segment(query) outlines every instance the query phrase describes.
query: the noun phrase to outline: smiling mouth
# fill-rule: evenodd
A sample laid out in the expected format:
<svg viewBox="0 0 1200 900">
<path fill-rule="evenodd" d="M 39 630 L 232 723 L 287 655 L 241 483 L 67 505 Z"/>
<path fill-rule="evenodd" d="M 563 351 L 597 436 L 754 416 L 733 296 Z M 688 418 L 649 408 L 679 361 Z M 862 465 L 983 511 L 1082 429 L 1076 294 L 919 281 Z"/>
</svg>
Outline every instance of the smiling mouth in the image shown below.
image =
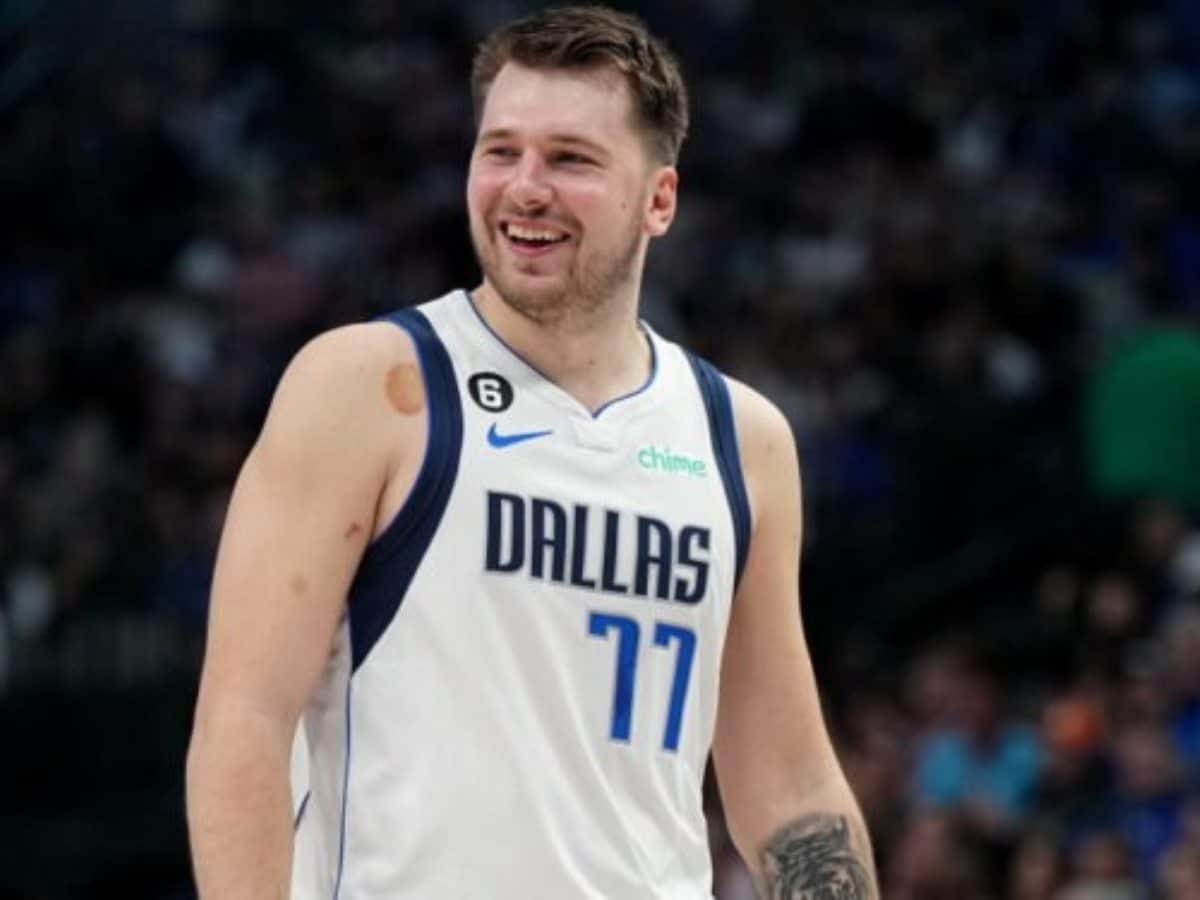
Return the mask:
<svg viewBox="0 0 1200 900">
<path fill-rule="evenodd" d="M 501 232 L 511 247 L 524 255 L 540 255 L 568 241 L 570 235 L 558 229 L 546 227 L 531 227 L 505 222 L 499 227 Z"/>
</svg>

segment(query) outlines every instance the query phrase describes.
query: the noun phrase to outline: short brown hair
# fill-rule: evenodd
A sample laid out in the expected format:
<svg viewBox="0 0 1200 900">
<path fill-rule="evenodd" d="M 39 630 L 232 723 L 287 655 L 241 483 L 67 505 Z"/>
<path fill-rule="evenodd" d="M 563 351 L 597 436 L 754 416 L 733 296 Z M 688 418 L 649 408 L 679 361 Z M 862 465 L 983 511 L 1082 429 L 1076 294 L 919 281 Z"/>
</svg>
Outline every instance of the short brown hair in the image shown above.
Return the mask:
<svg viewBox="0 0 1200 900">
<path fill-rule="evenodd" d="M 481 117 L 488 90 L 501 69 L 509 62 L 536 69 L 581 69 L 610 66 L 621 72 L 630 86 L 639 127 L 646 133 L 653 155 L 662 162 L 675 163 L 688 129 L 689 117 L 686 90 L 678 62 L 667 46 L 651 34 L 642 19 L 601 6 L 568 6 L 549 9 L 521 18 L 494 31 L 480 44 L 473 62 L 471 87 L 477 122 Z"/>
</svg>

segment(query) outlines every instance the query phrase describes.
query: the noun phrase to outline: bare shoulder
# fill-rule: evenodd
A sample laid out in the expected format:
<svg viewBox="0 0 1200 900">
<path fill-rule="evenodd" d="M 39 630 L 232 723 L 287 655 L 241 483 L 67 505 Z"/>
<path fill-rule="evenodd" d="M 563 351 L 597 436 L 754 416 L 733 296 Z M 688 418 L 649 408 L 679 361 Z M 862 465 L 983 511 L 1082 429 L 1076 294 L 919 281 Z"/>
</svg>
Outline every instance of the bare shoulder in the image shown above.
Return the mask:
<svg viewBox="0 0 1200 900">
<path fill-rule="evenodd" d="M 336 327 L 313 338 L 296 353 L 281 378 L 254 452 L 259 457 L 282 459 L 308 458 L 317 463 L 343 457 L 350 465 L 355 460 L 373 470 L 376 478 L 386 479 L 397 467 L 397 456 L 411 455 L 423 437 L 424 390 L 416 348 L 407 332 L 386 321 Z"/>
<path fill-rule="evenodd" d="M 306 389 L 318 391 L 317 399 L 326 394 L 335 394 L 367 379 L 378 379 L 380 375 L 386 375 L 394 366 L 417 365 L 416 349 L 407 332 L 386 321 L 354 324 L 331 329 L 314 337 L 298 351 L 291 361 L 281 380 L 280 387 L 290 387 L 292 382 L 301 382 Z M 346 402 L 352 397 L 341 397 Z"/>
<path fill-rule="evenodd" d="M 726 381 L 729 387 L 739 437 L 749 452 L 765 452 L 780 442 L 790 446 L 794 444 L 790 424 L 778 406 L 753 387 L 726 375 Z"/>
<path fill-rule="evenodd" d="M 321 417 L 327 416 L 339 419 L 386 405 L 405 409 L 423 406 L 423 392 L 416 349 L 407 332 L 387 322 L 370 322 L 338 327 L 314 337 L 295 354 L 280 380 L 272 412 L 297 412 L 309 410 Z"/>
</svg>

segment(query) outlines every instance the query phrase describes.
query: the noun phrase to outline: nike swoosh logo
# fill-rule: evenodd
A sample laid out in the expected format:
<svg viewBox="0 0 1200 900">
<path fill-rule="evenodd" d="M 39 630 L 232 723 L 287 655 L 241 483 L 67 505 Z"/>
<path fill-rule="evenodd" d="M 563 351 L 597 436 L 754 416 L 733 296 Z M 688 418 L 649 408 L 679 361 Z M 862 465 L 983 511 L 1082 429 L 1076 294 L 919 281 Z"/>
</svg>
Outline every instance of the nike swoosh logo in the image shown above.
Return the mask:
<svg viewBox="0 0 1200 900">
<path fill-rule="evenodd" d="M 494 448 L 503 448 L 549 435 L 553 433 L 552 429 L 516 433 L 504 435 L 498 432 L 494 422 L 487 432 L 488 443 Z"/>
</svg>

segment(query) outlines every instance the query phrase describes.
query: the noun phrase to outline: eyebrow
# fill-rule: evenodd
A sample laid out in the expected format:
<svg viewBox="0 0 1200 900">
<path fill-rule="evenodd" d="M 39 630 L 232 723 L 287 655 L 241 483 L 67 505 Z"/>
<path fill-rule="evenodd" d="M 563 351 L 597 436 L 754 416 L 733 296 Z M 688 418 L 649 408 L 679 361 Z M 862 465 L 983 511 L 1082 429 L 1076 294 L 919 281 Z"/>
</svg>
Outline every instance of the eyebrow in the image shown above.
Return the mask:
<svg viewBox="0 0 1200 900">
<path fill-rule="evenodd" d="M 577 146 L 590 150 L 594 154 L 607 158 L 611 156 L 610 152 L 601 145 L 587 138 L 578 135 L 567 133 L 551 133 L 547 139 L 550 144 Z M 491 140 L 508 140 L 517 137 L 517 132 L 508 128 L 495 128 L 481 133 L 478 137 L 478 144 Z"/>
</svg>

